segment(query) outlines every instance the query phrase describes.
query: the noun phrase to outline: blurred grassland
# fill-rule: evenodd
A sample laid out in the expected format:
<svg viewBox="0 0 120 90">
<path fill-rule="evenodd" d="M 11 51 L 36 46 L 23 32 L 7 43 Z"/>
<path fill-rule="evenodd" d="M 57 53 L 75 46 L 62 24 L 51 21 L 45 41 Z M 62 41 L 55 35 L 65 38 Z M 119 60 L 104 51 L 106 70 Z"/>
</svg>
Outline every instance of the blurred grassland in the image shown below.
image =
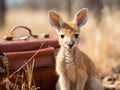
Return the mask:
<svg viewBox="0 0 120 90">
<path fill-rule="evenodd" d="M 120 11 L 116 9 L 110 10 L 107 6 L 102 9 L 102 15 L 101 20 L 97 22 L 97 17 L 95 17 L 93 13 L 89 12 L 89 16 L 87 24 L 83 27 L 81 29 L 81 36 L 80 49 L 86 53 L 95 63 L 98 68 L 99 68 L 100 72 L 110 72 L 112 68 L 119 64 L 120 62 L 120 23 Z M 32 29 L 33 33 L 36 34 L 48 33 L 52 34 L 56 34 L 55 30 L 50 26 L 48 18 L 48 13 L 45 11 L 39 11 L 23 10 L 11 9 L 6 12 L 6 21 L 5 19 L 6 24 L 2 27 L 0 29 L 0 38 L 3 39 L 4 35 L 8 35 L 11 28 L 15 26 L 22 25 L 26 26 Z M 64 20 L 68 20 L 68 17 L 66 13 L 64 12 L 60 12 L 60 13 L 64 19 Z M 19 31 L 18 34 L 25 34 L 23 30 L 21 31 Z"/>
</svg>

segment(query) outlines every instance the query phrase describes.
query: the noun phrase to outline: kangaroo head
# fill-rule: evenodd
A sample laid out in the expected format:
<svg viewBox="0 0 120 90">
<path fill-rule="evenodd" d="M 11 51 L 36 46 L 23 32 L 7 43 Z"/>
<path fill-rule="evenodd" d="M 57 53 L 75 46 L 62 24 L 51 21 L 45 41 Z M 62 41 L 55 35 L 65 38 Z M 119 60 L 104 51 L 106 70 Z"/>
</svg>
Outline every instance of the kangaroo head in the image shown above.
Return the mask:
<svg viewBox="0 0 120 90">
<path fill-rule="evenodd" d="M 59 41 L 60 45 L 68 49 L 72 49 L 73 48 L 79 43 L 80 35 L 79 36 L 80 32 L 80 27 L 81 27 L 86 23 L 88 18 L 87 13 L 87 9 L 85 8 L 83 9 L 82 9 L 76 13 L 74 20 L 71 22 L 65 22 L 59 14 L 54 11 L 50 10 L 52 11 L 49 11 L 49 17 L 50 23 L 56 30 L 59 37 Z"/>
</svg>

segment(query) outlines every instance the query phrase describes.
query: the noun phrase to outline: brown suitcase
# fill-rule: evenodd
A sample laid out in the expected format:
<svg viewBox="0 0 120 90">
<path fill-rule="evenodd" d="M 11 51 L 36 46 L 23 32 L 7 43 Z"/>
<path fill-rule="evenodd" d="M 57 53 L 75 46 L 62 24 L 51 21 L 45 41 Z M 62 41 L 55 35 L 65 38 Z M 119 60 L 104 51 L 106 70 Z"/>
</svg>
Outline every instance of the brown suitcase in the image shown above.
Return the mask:
<svg viewBox="0 0 120 90">
<path fill-rule="evenodd" d="M 55 90 L 55 85 L 57 80 L 57 76 L 55 70 L 55 54 L 58 50 L 60 46 L 59 46 L 57 37 L 54 35 L 45 35 L 45 37 L 43 38 L 39 38 L 39 36 L 35 35 L 32 34 L 30 29 L 24 26 L 20 26 L 13 28 L 10 32 L 10 36 L 7 36 L 6 39 L 10 41 L 0 41 L 0 78 L 1 83 L 0 86 L 0 90 L 8 90 L 4 88 L 6 86 L 4 82 L 6 80 L 6 76 L 12 83 L 16 83 L 16 73 L 17 75 L 19 70 L 21 76 L 23 71 L 24 73 L 24 68 L 28 65 L 32 65 L 34 59 L 33 79 L 32 84 L 33 85 L 40 88 L 38 89 L 42 90 Z M 15 38 L 14 35 L 13 31 L 18 29 L 19 28 L 23 28 L 28 30 L 30 34 L 31 35 L 29 36 L 34 38 L 29 38 L 22 40 L 17 40 L 13 38 Z M 25 76 L 24 75 L 24 80 L 26 81 L 27 77 Z M 18 84 L 22 82 L 18 80 L 17 82 Z M 20 86 L 18 90 L 22 90 Z M 10 90 L 14 90 L 16 89 L 10 88 Z M 7 73 L 9 73 L 8 77 L 7 74 Z M 30 89 L 25 89 L 28 90 Z M 37 89 L 32 89 L 35 90 Z"/>
</svg>

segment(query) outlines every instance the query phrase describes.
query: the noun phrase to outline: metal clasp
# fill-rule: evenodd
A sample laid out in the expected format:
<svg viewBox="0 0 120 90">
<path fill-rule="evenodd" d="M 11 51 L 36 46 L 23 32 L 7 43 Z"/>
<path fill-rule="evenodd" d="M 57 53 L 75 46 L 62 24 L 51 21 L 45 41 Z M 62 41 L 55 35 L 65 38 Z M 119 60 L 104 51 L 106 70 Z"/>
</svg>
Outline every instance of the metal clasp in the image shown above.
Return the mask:
<svg viewBox="0 0 120 90">
<path fill-rule="evenodd" d="M 3 67 L 5 68 L 0 67 L 0 73 L 6 73 L 6 71 L 8 75 L 9 73 L 9 61 L 7 55 L 5 53 L 1 53 L 3 54 L 0 54 L 1 57 L 2 55 L 2 59 Z"/>
</svg>

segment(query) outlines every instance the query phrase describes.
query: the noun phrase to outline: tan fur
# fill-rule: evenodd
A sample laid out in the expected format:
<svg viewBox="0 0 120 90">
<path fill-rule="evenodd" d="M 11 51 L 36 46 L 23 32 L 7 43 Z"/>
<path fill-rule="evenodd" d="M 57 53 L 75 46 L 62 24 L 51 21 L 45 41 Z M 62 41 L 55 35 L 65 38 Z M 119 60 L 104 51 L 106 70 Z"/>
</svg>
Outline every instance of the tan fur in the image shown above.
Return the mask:
<svg viewBox="0 0 120 90">
<path fill-rule="evenodd" d="M 58 84 L 57 82 L 56 90 L 103 90 L 102 84 L 98 76 L 98 74 L 97 70 L 95 66 L 88 56 L 86 55 L 81 51 L 80 50 L 78 46 L 80 39 L 80 31 L 79 27 L 80 27 L 86 23 L 85 19 L 86 21 L 87 16 L 85 16 L 88 10 L 84 9 L 80 11 L 79 11 L 76 16 L 74 22 L 63 22 L 62 18 L 56 12 L 52 11 L 49 12 L 49 16 L 51 25 L 55 27 L 57 30 L 59 38 L 59 42 L 61 46 L 60 50 L 57 56 L 56 63 L 56 72 L 58 73 L 59 77 Z M 77 34 L 79 35 L 76 39 L 75 36 Z M 61 39 L 61 35 L 64 35 L 63 39 L 62 37 Z M 72 45 L 71 47 L 69 46 Z"/>
</svg>

